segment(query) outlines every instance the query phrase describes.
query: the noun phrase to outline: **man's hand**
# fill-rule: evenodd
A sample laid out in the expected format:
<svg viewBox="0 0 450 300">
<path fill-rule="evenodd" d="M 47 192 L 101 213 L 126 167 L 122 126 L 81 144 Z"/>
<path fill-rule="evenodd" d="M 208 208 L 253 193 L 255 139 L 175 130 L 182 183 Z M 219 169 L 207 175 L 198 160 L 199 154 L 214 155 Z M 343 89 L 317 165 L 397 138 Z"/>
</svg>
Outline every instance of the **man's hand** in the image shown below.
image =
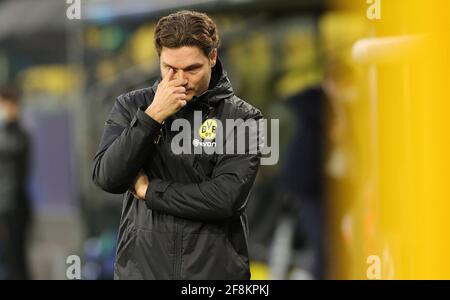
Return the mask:
<svg viewBox="0 0 450 300">
<path fill-rule="evenodd" d="M 187 104 L 186 88 L 185 87 L 187 83 L 187 79 L 174 79 L 174 70 L 170 68 L 164 79 L 158 84 L 157 90 L 152 103 L 146 110 L 145 113 L 147 114 L 159 123 L 163 123 L 165 119 L 179 111 L 183 107 Z"/>
<path fill-rule="evenodd" d="M 137 198 L 141 200 L 145 200 L 145 196 L 149 185 L 149 181 L 148 178 L 145 173 L 141 170 L 137 176 L 134 182 L 132 187 L 130 188 L 130 192 Z"/>
</svg>

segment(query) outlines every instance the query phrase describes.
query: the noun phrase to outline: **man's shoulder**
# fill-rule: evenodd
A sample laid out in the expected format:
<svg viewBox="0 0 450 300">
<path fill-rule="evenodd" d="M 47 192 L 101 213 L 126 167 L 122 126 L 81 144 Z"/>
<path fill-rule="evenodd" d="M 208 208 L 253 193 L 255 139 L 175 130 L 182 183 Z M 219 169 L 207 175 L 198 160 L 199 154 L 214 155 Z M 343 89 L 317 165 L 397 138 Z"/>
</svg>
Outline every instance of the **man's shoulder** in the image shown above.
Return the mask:
<svg viewBox="0 0 450 300">
<path fill-rule="evenodd" d="M 232 113 L 234 118 L 248 119 L 250 118 L 257 119 L 262 118 L 262 114 L 260 110 L 254 106 L 242 99 L 235 95 L 232 96 L 234 97 L 231 97 L 226 100 L 225 99 L 225 104 L 228 108 L 231 114 Z"/>
<path fill-rule="evenodd" d="M 153 99 L 154 93 L 151 87 L 145 87 L 147 88 L 143 88 L 130 91 L 123 94 L 117 97 L 117 101 L 123 106 L 126 108 L 137 108 L 143 106 L 148 106 L 151 102 Z"/>
</svg>

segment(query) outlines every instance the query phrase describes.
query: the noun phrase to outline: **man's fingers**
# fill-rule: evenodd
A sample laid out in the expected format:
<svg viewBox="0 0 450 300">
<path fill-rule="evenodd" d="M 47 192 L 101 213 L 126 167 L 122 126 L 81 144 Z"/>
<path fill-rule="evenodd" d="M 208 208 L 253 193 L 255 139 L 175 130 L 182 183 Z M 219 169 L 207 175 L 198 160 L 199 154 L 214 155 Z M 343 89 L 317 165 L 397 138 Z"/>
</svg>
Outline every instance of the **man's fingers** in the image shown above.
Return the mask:
<svg viewBox="0 0 450 300">
<path fill-rule="evenodd" d="M 177 78 L 172 80 L 171 80 L 168 85 L 174 87 L 183 86 L 187 85 L 188 81 L 186 79 L 182 78 Z"/>
<path fill-rule="evenodd" d="M 188 101 L 183 100 L 179 100 L 179 104 L 181 108 L 182 107 L 186 106 L 187 102 Z"/>
<path fill-rule="evenodd" d="M 175 99 L 178 100 L 187 100 L 187 95 L 184 93 L 178 93 L 176 94 L 175 95 Z"/>
<path fill-rule="evenodd" d="M 171 68 L 169 68 L 169 70 L 166 74 L 166 75 L 163 80 L 164 81 L 168 82 L 174 79 L 174 70 Z"/>
<path fill-rule="evenodd" d="M 178 94 L 185 93 L 186 93 L 186 88 L 182 86 L 177 86 L 179 87 L 174 88 L 173 92 Z"/>
</svg>

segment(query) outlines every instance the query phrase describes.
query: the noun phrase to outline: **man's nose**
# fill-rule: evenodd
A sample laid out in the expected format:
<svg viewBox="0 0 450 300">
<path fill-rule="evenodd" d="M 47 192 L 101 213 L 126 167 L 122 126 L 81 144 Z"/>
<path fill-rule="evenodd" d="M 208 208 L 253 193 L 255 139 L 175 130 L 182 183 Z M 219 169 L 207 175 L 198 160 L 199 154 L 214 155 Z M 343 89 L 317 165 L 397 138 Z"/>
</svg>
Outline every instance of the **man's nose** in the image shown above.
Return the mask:
<svg viewBox="0 0 450 300">
<path fill-rule="evenodd" d="M 182 70 L 177 70 L 176 74 L 176 78 L 179 79 L 183 79 L 187 80 L 186 73 Z"/>
</svg>

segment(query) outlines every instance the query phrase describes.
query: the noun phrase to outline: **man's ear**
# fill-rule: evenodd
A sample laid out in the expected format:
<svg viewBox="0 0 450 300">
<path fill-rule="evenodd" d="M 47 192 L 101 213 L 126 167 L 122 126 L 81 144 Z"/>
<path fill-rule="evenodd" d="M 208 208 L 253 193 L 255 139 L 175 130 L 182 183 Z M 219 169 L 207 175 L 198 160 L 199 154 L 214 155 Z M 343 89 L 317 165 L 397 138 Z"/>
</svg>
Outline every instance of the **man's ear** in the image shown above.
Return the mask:
<svg viewBox="0 0 450 300">
<path fill-rule="evenodd" d="M 213 68 L 216 64 L 217 60 L 217 54 L 218 56 L 217 49 L 215 48 L 213 49 L 212 49 L 210 54 L 209 57 L 210 63 Z"/>
</svg>

